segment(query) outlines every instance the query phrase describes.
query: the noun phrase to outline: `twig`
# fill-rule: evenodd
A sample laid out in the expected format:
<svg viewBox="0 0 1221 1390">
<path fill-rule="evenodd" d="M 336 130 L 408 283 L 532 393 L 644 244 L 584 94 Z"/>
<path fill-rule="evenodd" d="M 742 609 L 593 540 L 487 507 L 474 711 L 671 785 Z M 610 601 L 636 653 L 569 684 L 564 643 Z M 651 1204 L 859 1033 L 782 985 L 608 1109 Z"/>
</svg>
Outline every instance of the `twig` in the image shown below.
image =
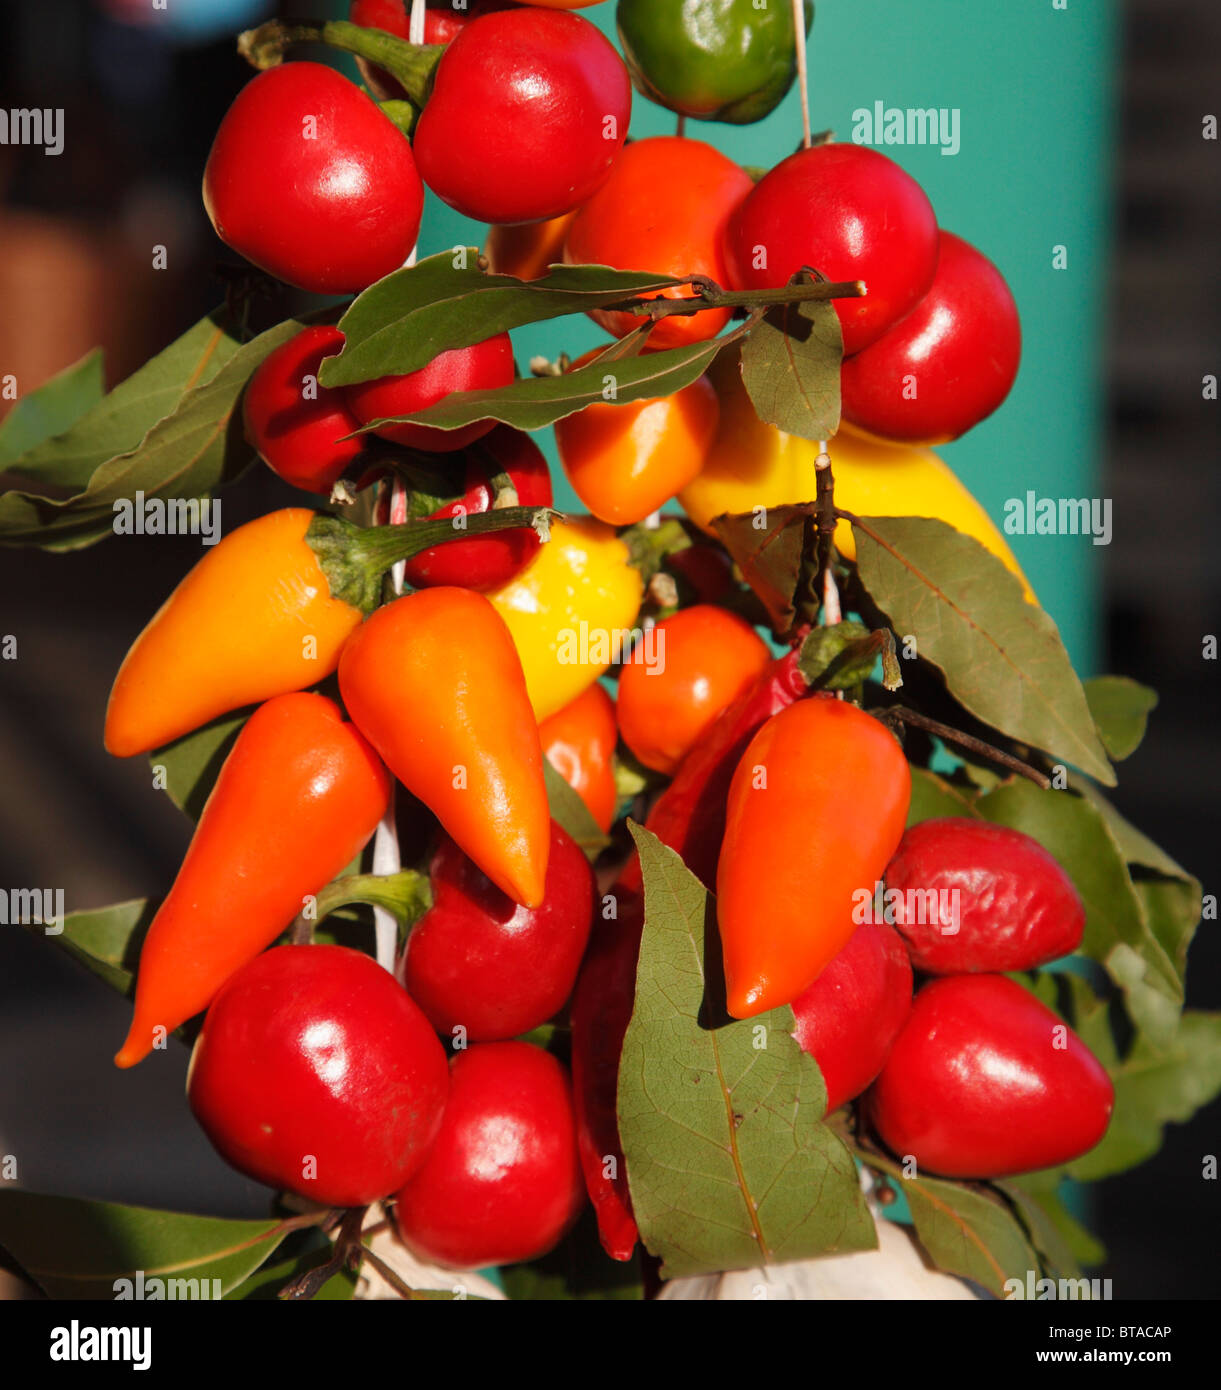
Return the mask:
<svg viewBox="0 0 1221 1390">
<path fill-rule="evenodd" d="M 819 452 L 815 461 L 817 484 L 816 496 L 818 547 L 818 564 L 822 579 L 823 599 L 821 621 L 822 626 L 832 626 L 842 621 L 842 611 L 833 569 L 833 544 L 836 525 L 836 511 L 834 503 L 834 481 L 831 459 L 824 440 L 819 442 Z"/>
<path fill-rule="evenodd" d="M 891 718 L 933 734 L 949 742 L 954 743 L 1027 778 L 1044 790 L 1050 790 L 1051 781 L 1036 769 L 994 746 L 956 729 L 903 706 L 893 706 L 884 711 L 885 717 Z"/>
<path fill-rule="evenodd" d="M 363 1258 L 379 1273 L 401 1298 L 408 1300 L 415 1300 L 416 1293 L 388 1263 L 375 1253 L 372 1249 L 365 1247 L 363 1253 Z"/>
<path fill-rule="evenodd" d="M 286 1301 L 302 1301 L 312 1299 L 329 1280 L 346 1269 L 358 1272 L 363 1258 L 367 1255 L 362 1238 L 362 1226 L 368 1207 L 355 1207 L 347 1210 L 342 1217 L 332 1256 L 328 1260 L 284 1286 L 279 1292 L 279 1298 Z"/>
<path fill-rule="evenodd" d="M 802 302 L 861 297 L 867 292 L 864 281 L 843 282 L 803 281 L 777 288 L 745 291 L 727 291 L 705 276 L 676 277 L 675 285 L 690 285 L 695 291 L 694 295 L 677 299 L 635 296 L 602 307 L 605 311 L 630 312 L 657 318 L 673 315 L 689 315 L 711 308 L 741 308 L 756 309 Z"/>
</svg>

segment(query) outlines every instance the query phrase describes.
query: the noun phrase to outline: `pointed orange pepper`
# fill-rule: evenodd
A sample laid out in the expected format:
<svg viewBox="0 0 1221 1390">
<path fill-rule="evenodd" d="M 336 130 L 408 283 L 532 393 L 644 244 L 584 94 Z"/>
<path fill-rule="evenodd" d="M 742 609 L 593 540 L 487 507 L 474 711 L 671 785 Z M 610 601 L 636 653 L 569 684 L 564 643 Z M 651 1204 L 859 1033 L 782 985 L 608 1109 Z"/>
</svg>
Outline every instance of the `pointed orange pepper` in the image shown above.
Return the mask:
<svg viewBox="0 0 1221 1390">
<path fill-rule="evenodd" d="M 815 695 L 776 714 L 759 730 L 744 753 L 729 788 L 726 829 L 717 871 L 717 913 L 724 958 L 728 1011 L 736 1018 L 746 1018 L 794 1001 L 842 949 L 857 926 L 852 913 L 862 890 L 870 899 L 903 834 L 911 792 L 910 767 L 898 742 L 883 724 L 854 705 L 830 695 Z"/>
<path fill-rule="evenodd" d="M 115 680 L 106 713 L 105 747 L 121 758 L 160 747 L 223 713 L 316 683 L 334 670 L 344 641 L 362 620 L 360 610 L 332 597 L 326 576 L 304 537 L 316 514 L 305 508 L 275 511 L 233 531 L 211 550 L 187 575 L 133 644 Z"/>
<path fill-rule="evenodd" d="M 338 663 L 340 688 L 347 711 L 398 779 L 436 815 L 453 840 L 500 889 L 521 905 L 533 908 L 542 903 L 551 832 L 540 739 L 519 657 L 506 624 L 486 597 L 470 590 L 443 586 L 408 594 L 377 610 L 349 640 Z"/>
<path fill-rule="evenodd" d="M 156 915 L 143 944 L 137 977 L 134 1018 L 115 1064 L 127 1069 L 145 1058 L 159 1038 L 206 1008 L 224 983 L 286 930 L 305 905 L 363 849 L 387 810 L 391 784 L 387 772 L 368 743 L 330 700 L 316 694 L 283 695 L 260 706 L 243 728 L 209 796 L 175 882 Z"/>
</svg>

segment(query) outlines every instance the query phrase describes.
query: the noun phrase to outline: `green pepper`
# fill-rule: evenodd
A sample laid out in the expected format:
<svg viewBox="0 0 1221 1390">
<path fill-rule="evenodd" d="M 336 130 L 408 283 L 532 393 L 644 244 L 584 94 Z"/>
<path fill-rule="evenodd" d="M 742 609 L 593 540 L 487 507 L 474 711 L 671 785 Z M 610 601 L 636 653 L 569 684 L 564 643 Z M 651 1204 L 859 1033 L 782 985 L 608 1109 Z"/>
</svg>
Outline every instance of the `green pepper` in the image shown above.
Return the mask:
<svg viewBox="0 0 1221 1390">
<path fill-rule="evenodd" d="M 636 88 L 651 100 L 686 117 L 740 124 L 754 123 L 766 117 L 791 89 L 796 73 L 796 49 L 792 5 L 786 0 L 654 0 L 618 0 L 617 23 L 623 48 Z M 806 32 L 813 21 L 813 0 L 805 0 Z"/>
</svg>

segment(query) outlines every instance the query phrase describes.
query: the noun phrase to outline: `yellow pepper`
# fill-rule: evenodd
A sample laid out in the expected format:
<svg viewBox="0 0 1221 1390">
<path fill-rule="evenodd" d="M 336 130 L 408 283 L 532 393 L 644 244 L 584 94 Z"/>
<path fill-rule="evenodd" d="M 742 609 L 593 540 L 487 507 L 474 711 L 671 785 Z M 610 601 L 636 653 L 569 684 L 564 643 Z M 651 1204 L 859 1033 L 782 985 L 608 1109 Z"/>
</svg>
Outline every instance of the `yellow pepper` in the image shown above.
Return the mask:
<svg viewBox="0 0 1221 1390">
<path fill-rule="evenodd" d="M 631 565 L 628 547 L 617 537 L 613 528 L 594 519 L 552 523 L 550 536 L 529 568 L 489 597 L 509 628 L 520 658 L 535 716 L 540 721 L 550 717 L 584 692 L 623 654 L 626 638 L 636 621 L 643 597 L 643 582 L 639 571 Z"/>
<path fill-rule="evenodd" d="M 721 402 L 720 427 L 700 475 L 679 494 L 679 500 L 694 523 L 711 534 L 714 516 L 813 500 L 816 488 L 815 473 L 816 443 L 783 432 L 759 419 L 742 382 L 734 354 L 722 354 L 709 371 Z M 1008 567 L 1021 582 L 1028 602 L 1038 601 L 1003 536 L 984 509 L 943 460 L 928 449 L 878 443 L 843 428 L 827 445 L 834 472 L 836 504 L 860 516 L 934 516 L 977 540 Z M 836 546 L 845 560 L 855 560 L 855 541 L 850 524 L 842 520 L 836 530 Z"/>
</svg>

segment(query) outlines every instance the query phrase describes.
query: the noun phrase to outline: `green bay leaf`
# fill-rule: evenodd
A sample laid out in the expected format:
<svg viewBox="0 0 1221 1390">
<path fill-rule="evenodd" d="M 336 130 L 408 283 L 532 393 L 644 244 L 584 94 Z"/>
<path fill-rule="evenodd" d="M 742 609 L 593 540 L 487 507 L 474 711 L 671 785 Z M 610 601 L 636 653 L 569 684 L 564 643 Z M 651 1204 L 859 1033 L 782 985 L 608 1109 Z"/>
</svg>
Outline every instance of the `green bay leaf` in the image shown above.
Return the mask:
<svg viewBox="0 0 1221 1390">
<path fill-rule="evenodd" d="M 17 459 L 26 456 L 26 477 L 44 487 L 73 489 L 85 486 L 92 468 L 87 464 L 81 469 L 79 459 L 57 457 L 53 451 L 45 452 L 40 465 L 32 452 L 40 445 L 65 433 L 102 400 L 104 393 L 104 363 L 102 350 L 98 348 L 54 376 L 37 389 L 21 397 L 0 425 L 0 468 L 7 468 Z"/>
<path fill-rule="evenodd" d="M 743 380 L 759 418 L 787 433 L 816 441 L 829 439 L 840 427 L 840 378 L 843 355 L 843 342 L 839 318 L 832 301 L 806 301 L 771 307 L 744 341 L 741 360 Z"/>
<path fill-rule="evenodd" d="M 1018 1220 L 1005 1204 L 985 1188 L 928 1178 L 901 1179 L 901 1190 L 906 1197 L 919 1240 L 938 1268 L 980 1284 L 998 1297 L 1004 1297 L 1006 1280 L 1017 1278 L 1025 1283 L 1027 1271 L 1038 1271 L 1038 1260 Z"/>
<path fill-rule="evenodd" d="M 1127 677 L 1104 675 L 1084 681 L 1084 689 L 1091 713 L 1107 751 L 1114 760 L 1123 760 L 1136 751 L 1144 737 L 1149 715 L 1159 702 L 1156 691 Z"/>
<path fill-rule="evenodd" d="M 594 266 L 556 266 L 538 280 L 525 282 L 511 276 L 488 274 L 477 267 L 477 248 L 459 248 L 430 257 L 386 277 L 359 295 L 338 324 L 346 339 L 343 352 L 325 363 L 319 375 L 322 385 L 333 387 L 419 370 L 442 352 L 476 344 L 504 331 L 566 315 L 587 312 L 678 284 L 671 276 Z"/>
<path fill-rule="evenodd" d="M 51 1299 L 115 1300 L 117 1280 L 134 1280 L 141 1270 L 146 1283 L 153 1278 L 176 1281 L 175 1296 L 183 1299 L 199 1295 L 202 1280 L 210 1296 L 212 1280 L 219 1280 L 222 1295 L 239 1285 L 272 1255 L 286 1232 L 282 1222 L 271 1220 L 233 1220 L 8 1189 L 0 1192 L 0 1243 Z"/>
<path fill-rule="evenodd" d="M 951 694 L 973 715 L 1016 741 L 1030 745 L 1067 762 L 1110 786 L 1116 782 L 1082 688 L 1052 620 L 1042 609 L 1024 599 L 1019 581 L 976 540 L 935 519 L 870 517 L 854 520 L 859 577 L 896 632 L 916 635 L 920 656 L 941 671 Z"/>
<path fill-rule="evenodd" d="M 645 1246 L 663 1259 L 663 1278 L 789 1261 L 823 1254 L 876 1248 L 877 1238 L 848 1148 L 822 1120 L 826 1093 L 818 1068 L 793 1039 L 794 1018 L 788 1007 L 744 1021 L 729 1021 L 723 1011 L 718 958 L 705 962 L 705 945 L 717 941 L 713 899 L 672 850 L 643 828 L 632 825 L 644 879 L 645 925 L 638 968 L 636 1006 L 623 1044 L 618 1093 L 619 1124 L 634 1212 Z"/>
</svg>

